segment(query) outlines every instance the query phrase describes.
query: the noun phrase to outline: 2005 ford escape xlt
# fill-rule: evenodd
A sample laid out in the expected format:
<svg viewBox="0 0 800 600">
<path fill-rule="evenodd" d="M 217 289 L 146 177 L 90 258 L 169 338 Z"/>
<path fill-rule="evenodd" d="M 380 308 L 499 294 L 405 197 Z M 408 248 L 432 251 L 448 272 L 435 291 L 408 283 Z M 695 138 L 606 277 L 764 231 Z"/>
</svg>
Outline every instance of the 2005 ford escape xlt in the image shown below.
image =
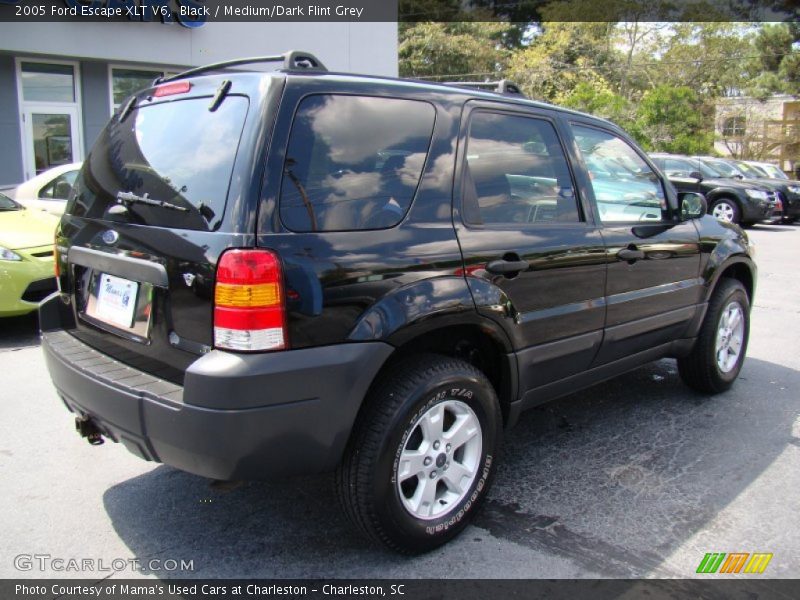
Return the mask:
<svg viewBox="0 0 800 600">
<path fill-rule="evenodd" d="M 276 72 L 229 70 L 252 60 L 213 65 L 161 80 L 121 105 L 86 160 L 55 238 L 59 291 L 40 307 L 44 352 L 56 389 L 89 442 L 118 441 L 139 456 L 213 479 L 232 480 L 334 471 L 343 509 L 356 526 L 373 539 L 405 553 L 424 551 L 446 542 L 463 529 L 485 497 L 497 466 L 501 437 L 523 410 L 663 357 L 676 357 L 683 380 L 702 393 L 724 392 L 735 380 L 744 362 L 756 272 L 748 239 L 739 228 L 705 216 L 705 200 L 698 194 L 679 195 L 626 134 L 610 122 L 525 99 L 506 81 L 489 90 L 329 72 L 308 52 L 258 59 L 283 63 Z"/>
</svg>

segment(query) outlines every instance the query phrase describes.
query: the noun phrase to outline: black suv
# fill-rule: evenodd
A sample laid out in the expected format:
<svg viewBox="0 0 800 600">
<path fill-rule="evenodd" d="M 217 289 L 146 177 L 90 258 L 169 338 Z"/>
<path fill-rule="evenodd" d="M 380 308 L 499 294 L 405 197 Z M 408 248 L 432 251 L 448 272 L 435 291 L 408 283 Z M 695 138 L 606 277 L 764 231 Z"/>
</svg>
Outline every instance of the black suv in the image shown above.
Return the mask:
<svg viewBox="0 0 800 600">
<path fill-rule="evenodd" d="M 730 174 L 730 169 L 734 169 L 740 173 L 739 178 L 759 184 L 774 190 L 781 210 L 781 221 L 788 223 L 795 222 L 800 216 L 800 182 L 781 178 L 771 177 L 760 169 L 743 161 L 728 159 L 704 159 L 709 165 L 721 172 L 725 170 Z"/>
<path fill-rule="evenodd" d="M 678 191 L 702 193 L 706 196 L 710 213 L 721 221 L 747 226 L 770 218 L 776 210 L 778 199 L 775 189 L 771 186 L 727 176 L 722 173 L 707 161 L 699 158 L 657 153 L 653 153 L 649 156 L 653 161 L 665 174 Z"/>
<path fill-rule="evenodd" d="M 44 353 L 56 389 L 89 442 L 118 441 L 138 456 L 210 478 L 230 480 L 333 471 L 346 515 L 368 536 L 399 551 L 420 552 L 442 544 L 462 530 L 484 498 L 496 470 L 503 431 L 517 421 L 521 411 L 664 357 L 677 357 L 683 380 L 702 393 L 722 392 L 735 382 L 745 355 L 756 272 L 748 239 L 740 229 L 704 216 L 704 199 L 696 193 L 680 197 L 627 135 L 610 122 L 524 99 L 507 84 L 505 93 L 395 79 L 328 73 L 314 56 L 297 52 L 261 60 L 285 61 L 275 72 L 225 71 L 221 63 L 162 80 L 125 102 L 100 136 L 85 163 L 56 235 L 59 291 L 40 308 Z"/>
</svg>

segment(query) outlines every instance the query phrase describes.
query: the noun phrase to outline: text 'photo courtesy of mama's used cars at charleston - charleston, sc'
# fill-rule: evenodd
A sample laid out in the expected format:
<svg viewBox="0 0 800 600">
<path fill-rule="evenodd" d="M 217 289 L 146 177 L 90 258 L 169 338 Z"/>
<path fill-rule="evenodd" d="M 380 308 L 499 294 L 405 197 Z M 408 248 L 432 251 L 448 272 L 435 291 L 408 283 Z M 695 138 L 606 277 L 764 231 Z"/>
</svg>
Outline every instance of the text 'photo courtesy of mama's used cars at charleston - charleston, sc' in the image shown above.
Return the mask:
<svg viewBox="0 0 800 600">
<path fill-rule="evenodd" d="M 277 64 L 277 70 L 247 69 L 246 60 L 208 66 L 161 79 L 126 102 L 113 116 L 83 164 L 56 234 L 56 267 L 60 292 L 41 305 L 40 318 L 46 362 L 58 393 L 91 444 L 113 439 L 140 457 L 216 480 L 264 479 L 284 475 L 334 472 L 338 496 L 352 524 L 369 538 L 399 552 L 416 553 L 436 548 L 461 532 L 485 498 L 499 463 L 500 439 L 526 409 L 664 357 L 677 358 L 680 375 L 691 388 L 712 395 L 732 386 L 744 362 L 757 277 L 752 248 L 742 229 L 709 216 L 702 194 L 677 192 L 645 153 L 616 124 L 525 98 L 507 81 L 489 89 L 328 72 L 319 58 L 302 51 L 257 60 Z"/>
</svg>

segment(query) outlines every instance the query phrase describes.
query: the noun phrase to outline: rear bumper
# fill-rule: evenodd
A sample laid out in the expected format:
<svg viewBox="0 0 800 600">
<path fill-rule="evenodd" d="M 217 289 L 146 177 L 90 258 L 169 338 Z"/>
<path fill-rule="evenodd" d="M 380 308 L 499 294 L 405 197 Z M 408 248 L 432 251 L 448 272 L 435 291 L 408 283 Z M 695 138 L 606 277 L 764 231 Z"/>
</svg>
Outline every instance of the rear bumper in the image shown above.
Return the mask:
<svg viewBox="0 0 800 600">
<path fill-rule="evenodd" d="M 127 366 L 91 348 L 63 330 L 53 329 L 42 333 L 42 346 L 53 382 L 64 403 L 75 415 L 91 418 L 106 437 L 123 444 L 142 459 L 161 462 L 198 475 L 221 480 L 270 478 L 275 476 L 316 473 L 334 469 L 340 459 L 361 403 L 373 379 L 393 348 L 383 343 L 346 344 L 268 354 L 243 355 L 212 351 L 188 367 L 184 388 Z M 57 296 L 42 305 L 42 323 L 52 325 L 60 300 Z"/>
</svg>

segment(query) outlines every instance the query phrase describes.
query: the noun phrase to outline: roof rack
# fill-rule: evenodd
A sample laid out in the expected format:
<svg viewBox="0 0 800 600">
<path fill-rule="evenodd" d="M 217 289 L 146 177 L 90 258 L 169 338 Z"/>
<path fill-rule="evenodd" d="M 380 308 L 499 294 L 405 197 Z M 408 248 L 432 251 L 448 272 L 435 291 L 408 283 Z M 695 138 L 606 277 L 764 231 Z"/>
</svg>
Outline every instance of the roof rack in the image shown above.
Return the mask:
<svg viewBox="0 0 800 600">
<path fill-rule="evenodd" d="M 257 63 L 283 62 L 282 70 L 296 70 L 322 72 L 328 71 L 322 62 L 311 53 L 303 51 L 292 50 L 280 55 L 244 58 L 214 63 L 190 69 L 181 73 L 168 77 L 159 77 L 154 81 L 154 85 L 197 76 L 206 73 L 241 65 Z"/>
<path fill-rule="evenodd" d="M 524 96 L 524 95 L 518 85 L 506 79 L 496 81 L 476 82 L 464 82 L 458 81 L 442 82 L 446 85 L 461 87 L 481 89 L 488 89 L 493 92 L 502 94 Z"/>
</svg>

